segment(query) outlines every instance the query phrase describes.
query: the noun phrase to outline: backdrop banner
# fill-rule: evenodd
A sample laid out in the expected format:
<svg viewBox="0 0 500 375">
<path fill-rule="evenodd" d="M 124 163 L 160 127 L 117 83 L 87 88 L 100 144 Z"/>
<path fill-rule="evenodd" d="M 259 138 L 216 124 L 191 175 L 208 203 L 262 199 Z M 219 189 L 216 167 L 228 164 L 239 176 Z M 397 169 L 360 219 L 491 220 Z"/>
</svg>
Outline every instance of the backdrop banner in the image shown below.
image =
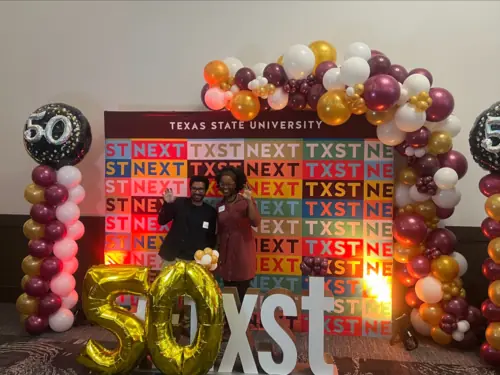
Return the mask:
<svg viewBox="0 0 500 375">
<path fill-rule="evenodd" d="M 158 226 L 157 215 L 165 188 L 171 188 L 176 196 L 187 196 L 190 175 L 201 174 L 211 179 L 206 201 L 215 204 L 220 197 L 213 178 L 219 169 L 228 165 L 244 168 L 262 217 L 261 226 L 254 231 L 257 248 L 257 276 L 251 286 L 260 289 L 263 294 L 274 288 L 286 288 L 296 296 L 297 302 L 308 289 L 309 277 L 301 274 L 300 265 L 304 257 L 327 258 L 329 265 L 324 287 L 335 296 L 335 311 L 325 316 L 325 334 L 364 336 L 388 336 L 391 332 L 392 227 L 394 180 L 393 149 L 376 140 L 376 129 L 362 117 L 355 116 L 345 126 L 333 127 L 323 124 L 314 112 L 279 111 L 264 113 L 247 123 L 235 121 L 229 112 L 105 112 L 106 156 L 106 222 L 105 264 L 142 264 L 157 270 L 162 262 L 157 252 L 169 226 Z M 299 312 L 299 317 L 288 318 L 293 331 L 308 331 L 308 312 Z M 250 325 L 256 329 L 261 328 L 258 310 Z"/>
</svg>

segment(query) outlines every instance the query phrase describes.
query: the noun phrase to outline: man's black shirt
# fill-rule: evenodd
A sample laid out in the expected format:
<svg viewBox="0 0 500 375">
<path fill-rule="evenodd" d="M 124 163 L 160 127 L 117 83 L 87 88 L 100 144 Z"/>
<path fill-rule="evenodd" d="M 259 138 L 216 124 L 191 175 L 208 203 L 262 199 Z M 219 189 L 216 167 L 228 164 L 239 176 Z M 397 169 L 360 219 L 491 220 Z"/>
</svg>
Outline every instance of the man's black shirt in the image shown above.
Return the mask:
<svg viewBox="0 0 500 375">
<path fill-rule="evenodd" d="M 173 220 L 170 230 L 162 244 L 160 250 L 160 256 L 165 260 L 172 261 L 178 258 L 185 260 L 193 260 L 196 250 L 202 250 L 207 247 L 214 248 L 216 244 L 216 210 L 211 206 L 204 202 L 201 206 L 194 205 L 190 198 L 178 198 L 172 203 L 164 203 L 158 215 L 158 221 L 160 225 L 164 225 Z"/>
</svg>

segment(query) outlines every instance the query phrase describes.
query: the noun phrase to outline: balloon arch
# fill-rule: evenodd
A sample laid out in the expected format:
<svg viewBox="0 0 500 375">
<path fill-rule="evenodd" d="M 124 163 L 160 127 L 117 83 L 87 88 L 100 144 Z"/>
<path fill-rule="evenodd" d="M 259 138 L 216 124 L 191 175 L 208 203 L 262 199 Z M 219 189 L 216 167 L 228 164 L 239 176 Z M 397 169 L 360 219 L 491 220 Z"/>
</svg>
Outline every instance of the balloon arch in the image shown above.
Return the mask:
<svg viewBox="0 0 500 375">
<path fill-rule="evenodd" d="M 475 333 L 481 328 L 481 312 L 466 302 L 461 277 L 467 270 L 467 263 L 464 257 L 455 250 L 457 239 L 453 233 L 442 225 L 441 220 L 449 218 L 462 198 L 456 184 L 467 172 L 467 161 L 463 154 L 453 149 L 452 139 L 461 131 L 460 120 L 453 114 L 454 98 L 448 90 L 433 86 L 433 76 L 428 70 L 420 68 L 409 71 L 400 65 L 394 64 L 384 53 L 370 49 L 365 43 L 357 42 L 348 46 L 343 63 L 338 64 L 336 49 L 326 41 L 315 41 L 308 46 L 299 44 L 291 46 L 275 63 L 260 63 L 247 68 L 235 57 L 209 62 L 204 69 L 205 84 L 201 93 L 202 103 L 211 110 L 229 110 L 238 121 L 251 121 L 262 111 L 281 110 L 286 107 L 296 110 L 314 110 L 326 125 L 339 126 L 347 122 L 351 116 L 364 116 L 376 129 L 378 138 L 383 144 L 392 146 L 407 159 L 406 166 L 399 171 L 395 191 L 395 210 L 393 227 L 394 245 L 393 252 L 395 263 L 393 274 L 398 281 L 408 288 L 405 299 L 410 308 L 413 327 L 421 334 L 432 337 L 435 342 L 445 345 L 455 342 L 463 346 L 477 341 Z"/>
</svg>

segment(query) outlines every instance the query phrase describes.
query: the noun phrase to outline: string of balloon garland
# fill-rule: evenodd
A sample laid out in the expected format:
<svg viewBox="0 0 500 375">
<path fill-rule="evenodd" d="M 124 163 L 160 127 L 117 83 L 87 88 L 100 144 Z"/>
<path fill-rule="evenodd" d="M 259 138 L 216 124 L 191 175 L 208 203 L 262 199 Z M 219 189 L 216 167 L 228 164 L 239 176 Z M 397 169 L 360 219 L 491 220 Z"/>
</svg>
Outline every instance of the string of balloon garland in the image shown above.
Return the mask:
<svg viewBox="0 0 500 375">
<path fill-rule="evenodd" d="M 83 236 L 85 229 L 80 219 L 80 210 L 78 206 L 85 197 L 85 190 L 81 185 L 82 175 L 78 168 L 73 166 L 81 161 L 90 148 L 92 138 L 89 123 L 80 111 L 68 105 L 55 103 L 46 105 L 36 110 L 28 119 L 24 128 L 24 144 L 29 155 L 39 164 L 32 172 L 32 183 L 27 186 L 24 192 L 25 199 L 32 204 L 30 211 L 31 218 L 24 223 L 23 232 L 29 241 L 28 246 L 29 254 L 23 259 L 21 267 L 25 275 L 20 283 L 24 293 L 17 298 L 16 306 L 26 331 L 31 335 L 41 334 L 49 328 L 56 332 L 62 332 L 72 328 L 75 316 L 71 310 L 78 303 L 78 295 L 75 289 L 76 282 L 73 275 L 78 268 L 78 261 L 76 257 L 78 249 L 77 241 Z"/>
<path fill-rule="evenodd" d="M 205 84 L 201 92 L 203 105 L 212 110 L 229 110 L 235 119 L 242 121 L 253 121 L 261 111 L 281 110 L 287 107 L 296 110 L 314 110 L 326 125 L 337 126 L 344 124 L 353 116 L 365 116 L 366 120 L 376 127 L 378 139 L 385 145 L 393 146 L 408 161 L 399 174 L 395 190 L 396 208 L 393 227 L 395 265 L 393 275 L 407 288 L 406 301 L 412 310 L 411 322 L 419 333 L 433 338 L 435 342 L 445 345 L 453 342 L 466 345 L 476 340 L 475 333 L 480 328 L 481 312 L 466 302 L 461 276 L 467 271 L 467 261 L 455 249 L 457 242 L 455 235 L 443 226 L 441 221 L 450 217 L 462 197 L 456 183 L 466 174 L 468 166 L 465 156 L 452 148 L 452 139 L 461 131 L 460 121 L 454 114 L 454 97 L 445 88 L 433 87 L 433 76 L 428 70 L 420 68 L 409 71 L 401 65 L 395 64 L 383 53 L 369 48 L 365 43 L 357 42 L 349 45 L 342 63 L 337 62 L 337 50 L 327 41 L 315 41 L 308 46 L 299 44 L 291 46 L 274 64 L 259 63 L 250 68 L 234 57 L 209 62 L 204 69 Z M 304 257 L 301 266 L 302 274 L 314 276 L 328 275 L 328 259 Z"/>
</svg>

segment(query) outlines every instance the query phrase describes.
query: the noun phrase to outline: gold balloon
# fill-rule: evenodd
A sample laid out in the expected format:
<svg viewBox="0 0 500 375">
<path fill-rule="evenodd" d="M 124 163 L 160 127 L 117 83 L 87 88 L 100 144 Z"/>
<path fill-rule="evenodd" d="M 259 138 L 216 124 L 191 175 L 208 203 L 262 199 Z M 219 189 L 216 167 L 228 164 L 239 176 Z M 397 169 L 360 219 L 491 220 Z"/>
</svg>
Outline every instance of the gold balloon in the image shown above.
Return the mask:
<svg viewBox="0 0 500 375">
<path fill-rule="evenodd" d="M 437 207 L 436 206 L 432 200 L 428 200 L 428 201 L 421 202 L 414 205 L 414 212 L 422 216 L 426 219 L 428 220 L 432 219 L 436 217 L 436 211 Z"/>
<path fill-rule="evenodd" d="M 30 240 L 40 239 L 44 236 L 44 232 L 45 226 L 41 224 L 36 222 L 32 219 L 28 219 L 24 224 L 23 227 L 23 232 L 25 236 L 26 237 Z"/>
<path fill-rule="evenodd" d="M 161 373 L 170 374 L 186 374 L 200 375 L 208 373 L 216 360 L 222 338 L 224 315 L 221 292 L 212 274 L 203 267 L 193 262 L 188 263 L 180 261 L 163 270 L 152 285 L 150 292 L 150 301 L 152 305 L 148 318 L 151 323 L 147 324 L 147 334 L 148 348 L 155 366 Z M 188 346 L 179 345 L 174 337 L 172 323 L 172 315 L 178 300 L 181 295 L 189 295 L 196 304 L 198 323 L 198 330 L 192 345 Z"/>
<path fill-rule="evenodd" d="M 426 322 L 431 325 L 438 325 L 444 313 L 444 311 L 440 304 L 435 304 L 423 303 L 419 308 L 419 314 L 422 319 Z"/>
<path fill-rule="evenodd" d="M 83 282 L 82 303 L 85 315 L 88 320 L 112 332 L 118 339 L 118 346 L 113 349 L 108 349 L 98 342 L 90 339 L 76 360 L 93 371 L 107 374 L 128 373 L 133 370 L 146 354 L 146 338 L 144 324 L 132 313 L 117 305 L 115 301 L 117 297 L 124 294 L 128 295 L 141 296 L 147 295 L 149 287 L 148 276 L 148 268 L 136 266 L 117 266 L 102 265 L 93 267 L 88 270 Z M 165 322 L 152 322 L 151 324 L 161 323 Z"/>
<path fill-rule="evenodd" d="M 500 350 L 500 323 L 498 322 L 493 322 L 488 325 L 488 326 L 486 330 L 486 339 L 490 346 L 497 350 Z"/>
<path fill-rule="evenodd" d="M 21 288 L 24 290 L 26 283 L 30 280 L 31 276 L 27 275 L 23 276 L 23 277 L 21 281 Z"/>
<path fill-rule="evenodd" d="M 499 237 L 490 241 L 488 245 L 488 254 L 491 259 L 496 263 L 499 264 L 500 262 L 500 237 Z"/>
<path fill-rule="evenodd" d="M 367 110 L 366 103 L 365 105 L 365 100 L 362 98 L 360 98 L 353 102 L 350 102 L 349 105 L 350 109 L 352 113 L 352 114 L 359 115 L 365 114 Z"/>
<path fill-rule="evenodd" d="M 452 341 L 452 336 L 448 334 L 441 330 L 442 329 L 438 326 L 434 326 L 431 330 L 431 336 L 433 340 L 437 343 L 441 345 L 447 345 L 451 343 Z"/>
<path fill-rule="evenodd" d="M 407 185 L 412 185 L 416 184 L 418 177 L 418 175 L 416 171 L 412 168 L 407 166 L 401 170 L 398 177 L 399 177 L 399 181 Z"/>
<path fill-rule="evenodd" d="M 499 221 L 500 219 L 500 194 L 495 194 L 487 198 L 485 205 L 485 210 L 488 216 L 494 220 Z"/>
<path fill-rule="evenodd" d="M 18 298 L 16 302 L 16 308 L 19 313 L 25 315 L 36 315 L 38 312 L 38 305 L 39 303 L 37 298 L 29 296 L 25 293 L 22 293 Z"/>
<path fill-rule="evenodd" d="M 416 246 L 404 246 L 396 242 L 395 241 L 393 248 L 393 254 L 394 260 L 400 263 L 408 263 L 409 260 L 418 255 L 422 254 L 424 250 L 424 246 L 420 245 Z"/>
<path fill-rule="evenodd" d="M 466 296 L 466 290 L 463 288 L 461 288 L 460 291 L 459 296 L 463 298 L 467 297 Z"/>
<path fill-rule="evenodd" d="M 35 204 L 44 202 L 45 198 L 44 197 L 45 192 L 43 188 L 33 183 L 31 183 L 25 188 L 24 195 L 25 200 L 32 204 Z"/>
<path fill-rule="evenodd" d="M 310 44 L 309 47 L 315 55 L 315 62 L 314 71 L 316 70 L 317 66 L 321 63 L 325 61 L 330 61 L 335 62 L 337 53 L 335 48 L 329 43 L 325 41 L 315 41 Z"/>
<path fill-rule="evenodd" d="M 332 90 L 334 91 L 329 91 L 322 95 L 317 104 L 317 112 L 320 119 L 327 125 L 336 126 L 340 125 L 348 121 L 351 115 L 351 111 L 347 102 L 345 92 L 340 90 Z"/>
<path fill-rule="evenodd" d="M 490 299 L 496 306 L 500 306 L 500 280 L 496 280 L 489 285 L 488 290 L 488 295 Z"/>
<path fill-rule="evenodd" d="M 26 275 L 31 276 L 35 276 L 39 275 L 40 271 L 41 264 L 43 260 L 44 259 L 38 258 L 36 258 L 30 255 L 27 255 L 23 260 L 21 266 L 22 270 Z"/>
<path fill-rule="evenodd" d="M 229 73 L 230 75 L 229 69 L 223 61 L 215 60 L 210 62 L 205 66 L 204 71 L 204 78 L 207 83 L 211 86 L 219 85 L 224 82 L 226 82 L 229 78 Z"/>
<path fill-rule="evenodd" d="M 445 255 L 443 255 L 438 258 L 432 261 L 431 266 L 431 271 L 433 276 L 443 282 L 450 282 L 458 276 L 459 272 L 459 267 L 457 261 L 452 257 Z"/>
<path fill-rule="evenodd" d="M 252 120 L 259 114 L 260 108 L 260 102 L 258 98 L 249 91 L 243 90 L 235 94 L 232 100 L 231 109 L 231 113 L 237 120 L 242 121 L 248 121 Z"/>
<path fill-rule="evenodd" d="M 367 111 L 365 116 L 368 122 L 371 124 L 376 126 L 390 122 L 394 117 L 397 107 L 398 106 L 395 106 L 390 109 L 386 111 L 376 112 L 378 111 L 370 111 L 372 110 Z"/>
<path fill-rule="evenodd" d="M 20 316 L 20 322 L 23 326 L 24 325 L 26 320 L 29 316 L 30 315 L 22 314 Z"/>
<path fill-rule="evenodd" d="M 429 153 L 436 154 L 441 154 L 446 153 L 451 150 L 452 146 L 452 138 L 447 132 L 437 131 L 432 133 L 429 139 L 427 147 Z"/>
<path fill-rule="evenodd" d="M 283 55 L 282 55 L 278 58 L 277 62 L 279 65 L 283 65 Z"/>
<path fill-rule="evenodd" d="M 359 83 L 355 85 L 354 86 L 354 90 L 355 94 L 360 95 L 362 95 L 364 92 L 364 84 Z"/>
</svg>

